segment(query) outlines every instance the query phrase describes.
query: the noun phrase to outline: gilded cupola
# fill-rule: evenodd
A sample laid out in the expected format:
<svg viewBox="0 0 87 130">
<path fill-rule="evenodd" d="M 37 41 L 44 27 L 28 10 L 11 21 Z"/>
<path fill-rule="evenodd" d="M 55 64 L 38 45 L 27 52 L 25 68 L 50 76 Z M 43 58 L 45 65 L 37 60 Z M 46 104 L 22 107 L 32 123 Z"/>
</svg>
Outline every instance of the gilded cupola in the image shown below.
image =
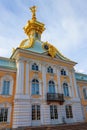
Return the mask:
<svg viewBox="0 0 87 130">
<path fill-rule="evenodd" d="M 36 15 L 36 11 L 37 7 L 35 6 L 31 7 L 30 9 L 32 13 L 32 19 L 28 21 L 24 28 L 25 33 L 27 34 L 30 39 L 32 37 L 40 40 L 42 32 L 45 30 L 44 25 L 43 23 L 37 21 Z"/>
</svg>

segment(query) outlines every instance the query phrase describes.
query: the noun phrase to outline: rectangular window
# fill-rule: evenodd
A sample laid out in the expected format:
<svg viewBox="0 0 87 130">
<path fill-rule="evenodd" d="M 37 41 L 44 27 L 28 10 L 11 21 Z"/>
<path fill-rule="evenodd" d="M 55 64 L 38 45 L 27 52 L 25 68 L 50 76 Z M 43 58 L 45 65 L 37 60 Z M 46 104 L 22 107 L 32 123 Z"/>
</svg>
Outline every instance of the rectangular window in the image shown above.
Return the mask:
<svg viewBox="0 0 87 130">
<path fill-rule="evenodd" d="M 57 106 L 55 105 L 51 105 L 50 108 L 50 118 L 53 119 L 58 119 L 58 117 Z"/>
<path fill-rule="evenodd" d="M 32 105 L 32 120 L 40 120 L 40 106 L 38 105 Z"/>
<path fill-rule="evenodd" d="M 84 99 L 87 99 L 87 88 L 84 88 L 83 91 Z"/>
<path fill-rule="evenodd" d="M 66 118 L 73 118 L 72 107 L 73 106 L 67 105 L 66 108 Z"/>
<path fill-rule="evenodd" d="M 1 108 L 0 111 L 0 122 L 7 122 L 8 113 L 8 109 L 6 108 Z"/>
<path fill-rule="evenodd" d="M 10 81 L 4 81 L 3 83 L 3 87 L 2 94 L 5 95 L 9 95 L 10 87 Z"/>
</svg>

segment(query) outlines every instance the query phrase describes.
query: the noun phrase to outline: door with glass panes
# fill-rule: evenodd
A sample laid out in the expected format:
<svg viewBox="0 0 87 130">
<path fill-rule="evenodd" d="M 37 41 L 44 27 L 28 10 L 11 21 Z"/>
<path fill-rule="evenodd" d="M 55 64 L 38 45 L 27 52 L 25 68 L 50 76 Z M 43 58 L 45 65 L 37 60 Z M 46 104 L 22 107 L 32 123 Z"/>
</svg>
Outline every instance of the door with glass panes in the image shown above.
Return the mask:
<svg viewBox="0 0 87 130">
<path fill-rule="evenodd" d="M 41 114 L 40 109 L 40 105 L 32 105 L 32 125 L 40 125 L 41 121 Z"/>
<path fill-rule="evenodd" d="M 58 124 L 58 112 L 57 105 L 50 105 L 50 116 L 51 124 Z"/>
</svg>

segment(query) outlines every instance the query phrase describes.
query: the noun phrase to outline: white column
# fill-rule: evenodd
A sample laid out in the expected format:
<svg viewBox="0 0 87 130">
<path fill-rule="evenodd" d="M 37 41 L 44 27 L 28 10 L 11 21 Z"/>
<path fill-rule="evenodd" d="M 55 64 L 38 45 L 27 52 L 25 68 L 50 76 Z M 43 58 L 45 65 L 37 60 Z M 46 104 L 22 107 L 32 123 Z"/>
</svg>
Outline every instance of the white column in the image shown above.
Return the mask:
<svg viewBox="0 0 87 130">
<path fill-rule="evenodd" d="M 17 77 L 16 81 L 17 79 L 16 84 L 16 94 L 18 95 L 23 94 L 24 80 L 24 65 L 23 61 L 19 60 L 17 62 Z"/>
<path fill-rule="evenodd" d="M 70 88 L 71 92 L 71 96 L 74 97 L 74 90 L 72 80 L 72 76 L 70 71 L 69 73 L 70 80 L 70 84 L 71 90 Z"/>
<path fill-rule="evenodd" d="M 42 105 L 41 103 L 41 125 L 44 125 L 44 108 L 43 110 L 44 106 L 43 103 Z"/>
<path fill-rule="evenodd" d="M 29 68 L 30 66 L 28 61 L 26 64 L 26 94 L 29 95 Z"/>
<path fill-rule="evenodd" d="M 42 66 L 42 73 L 43 85 L 43 96 L 45 100 L 46 98 L 47 93 L 46 86 L 46 69 L 44 63 Z"/>
<path fill-rule="evenodd" d="M 77 90 L 77 86 L 75 76 L 75 71 L 73 69 L 72 76 L 73 74 L 74 85 L 76 93 L 76 97 L 79 98 L 78 91 Z"/>
<path fill-rule="evenodd" d="M 58 82 L 58 93 L 62 93 L 62 91 L 60 79 L 60 70 L 58 66 L 57 70 L 57 74 Z"/>
</svg>

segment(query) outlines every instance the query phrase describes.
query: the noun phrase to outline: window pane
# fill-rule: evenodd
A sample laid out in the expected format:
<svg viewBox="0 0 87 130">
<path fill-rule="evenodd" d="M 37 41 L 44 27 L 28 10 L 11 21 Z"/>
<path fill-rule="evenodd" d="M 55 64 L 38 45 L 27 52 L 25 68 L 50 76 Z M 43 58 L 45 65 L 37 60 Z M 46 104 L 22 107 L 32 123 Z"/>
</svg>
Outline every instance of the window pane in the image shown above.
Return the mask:
<svg viewBox="0 0 87 130">
<path fill-rule="evenodd" d="M 64 96 L 69 96 L 69 89 L 67 83 L 65 83 L 63 84 Z"/>
<path fill-rule="evenodd" d="M 33 105 L 32 108 L 32 120 L 35 120 L 35 105 Z"/>
<path fill-rule="evenodd" d="M 49 67 L 47 69 L 48 74 L 49 73 L 53 73 L 53 68 Z"/>
<path fill-rule="evenodd" d="M 50 108 L 50 118 L 53 119 L 58 119 L 57 106 L 55 105 L 51 105 Z"/>
<path fill-rule="evenodd" d="M 32 94 L 35 94 L 35 85 L 36 84 L 32 83 Z"/>
<path fill-rule="evenodd" d="M 50 109 L 50 118 L 53 119 L 54 119 L 53 110 L 53 106 L 51 104 Z"/>
<path fill-rule="evenodd" d="M 32 94 L 39 94 L 39 81 L 35 79 L 33 80 L 32 81 Z"/>
<path fill-rule="evenodd" d="M 55 85 L 53 81 L 49 81 L 49 93 L 55 93 Z"/>
<path fill-rule="evenodd" d="M 32 108 L 32 120 L 40 120 L 40 106 L 38 105 L 33 105 Z"/>
<path fill-rule="evenodd" d="M 54 113 L 55 119 L 58 119 L 57 107 L 58 106 L 54 106 Z"/>
<path fill-rule="evenodd" d="M 3 83 L 3 87 L 2 94 L 5 95 L 9 95 L 10 87 L 10 81 L 4 81 Z"/>
<path fill-rule="evenodd" d="M 36 65 L 35 62 L 32 66 L 32 70 L 34 70 L 38 71 L 38 65 Z"/>
<path fill-rule="evenodd" d="M 72 110 L 72 106 L 66 106 L 66 117 L 69 118 L 73 118 Z"/>
<path fill-rule="evenodd" d="M 40 107 L 41 106 L 37 105 L 37 120 L 40 120 Z"/>
<path fill-rule="evenodd" d="M 5 109 L 4 112 L 4 122 L 8 122 L 7 121 L 8 109 Z"/>
<path fill-rule="evenodd" d="M 1 108 L 0 113 L 0 122 L 7 122 L 8 113 L 8 109 L 4 108 Z"/>
<path fill-rule="evenodd" d="M 87 97 L 86 88 L 83 89 L 84 99 L 87 99 Z"/>
</svg>

